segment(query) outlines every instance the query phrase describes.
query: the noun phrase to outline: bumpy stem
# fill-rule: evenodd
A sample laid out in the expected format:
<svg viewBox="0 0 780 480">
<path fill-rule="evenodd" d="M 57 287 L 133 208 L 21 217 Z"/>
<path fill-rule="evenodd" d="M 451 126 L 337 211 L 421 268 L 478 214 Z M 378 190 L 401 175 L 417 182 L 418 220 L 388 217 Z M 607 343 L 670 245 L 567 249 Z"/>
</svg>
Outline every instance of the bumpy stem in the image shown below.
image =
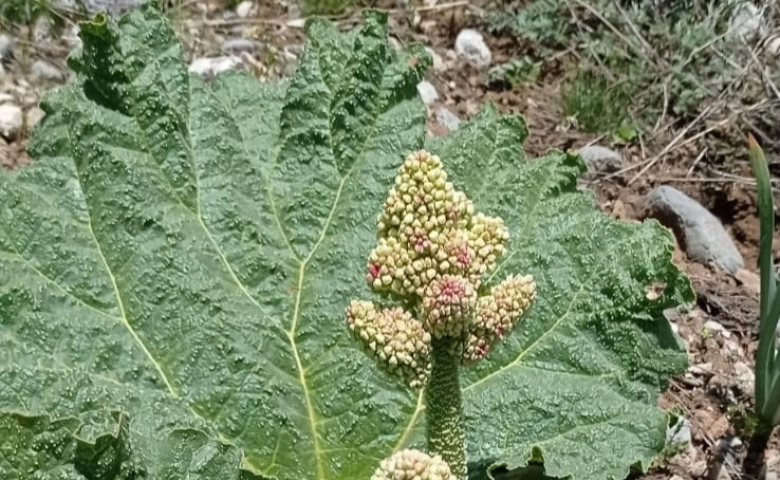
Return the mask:
<svg viewBox="0 0 780 480">
<path fill-rule="evenodd" d="M 427 426 L 428 450 L 430 454 L 439 454 L 449 465 L 454 476 L 459 480 L 465 480 L 467 476 L 465 449 L 465 432 L 462 407 L 462 397 L 459 379 L 459 357 L 455 354 L 456 350 L 451 339 L 446 337 L 432 342 L 432 369 L 425 393 Z"/>
</svg>

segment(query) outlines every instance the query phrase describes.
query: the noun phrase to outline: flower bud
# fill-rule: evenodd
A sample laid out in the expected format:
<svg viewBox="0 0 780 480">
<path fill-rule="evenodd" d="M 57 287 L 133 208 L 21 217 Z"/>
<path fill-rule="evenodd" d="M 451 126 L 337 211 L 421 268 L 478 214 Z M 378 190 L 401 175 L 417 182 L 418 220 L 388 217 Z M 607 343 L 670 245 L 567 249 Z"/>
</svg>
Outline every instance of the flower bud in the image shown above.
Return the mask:
<svg viewBox="0 0 780 480">
<path fill-rule="evenodd" d="M 445 275 L 429 284 L 423 298 L 423 315 L 425 328 L 435 338 L 441 338 L 445 336 L 454 337 L 460 337 L 470 326 L 477 302 L 477 293 L 471 284 L 463 277 L 451 275 Z"/>
<path fill-rule="evenodd" d="M 431 456 L 418 450 L 406 449 L 397 452 L 381 461 L 370 480 L 456 480 L 448 464 L 438 455 Z"/>
</svg>

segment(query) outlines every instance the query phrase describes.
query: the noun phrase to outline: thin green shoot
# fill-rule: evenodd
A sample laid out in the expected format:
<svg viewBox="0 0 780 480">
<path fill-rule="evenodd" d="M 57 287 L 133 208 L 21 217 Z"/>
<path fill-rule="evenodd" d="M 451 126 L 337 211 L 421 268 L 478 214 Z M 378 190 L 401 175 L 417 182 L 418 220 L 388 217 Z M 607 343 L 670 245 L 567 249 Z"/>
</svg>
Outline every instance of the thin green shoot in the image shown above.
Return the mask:
<svg viewBox="0 0 780 480">
<path fill-rule="evenodd" d="M 758 204 L 760 227 L 759 261 L 760 271 L 760 315 L 759 342 L 756 360 L 756 374 L 755 391 L 756 411 L 761 427 L 770 429 L 780 424 L 780 365 L 776 345 L 776 333 L 780 311 L 780 295 L 778 295 L 772 249 L 774 229 L 774 209 L 768 167 L 764 153 L 752 135 L 748 135 L 751 165 L 757 180 Z"/>
</svg>

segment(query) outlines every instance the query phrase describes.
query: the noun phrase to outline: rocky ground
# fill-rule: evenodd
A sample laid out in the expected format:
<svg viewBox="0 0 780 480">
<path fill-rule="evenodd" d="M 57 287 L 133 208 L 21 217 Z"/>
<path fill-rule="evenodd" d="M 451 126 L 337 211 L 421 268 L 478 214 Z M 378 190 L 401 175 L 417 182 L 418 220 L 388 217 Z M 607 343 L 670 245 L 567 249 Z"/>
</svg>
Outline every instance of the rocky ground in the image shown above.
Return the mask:
<svg viewBox="0 0 780 480">
<path fill-rule="evenodd" d="M 615 149 L 602 137 L 578 131 L 562 113 L 559 90 L 567 73 L 577 69 L 577 59 L 563 55 L 533 83 L 510 89 L 488 88 L 485 68 L 517 56 L 519 47 L 509 40 L 485 34 L 483 2 L 425 0 L 411 17 L 403 8 L 405 1 L 373 2 L 390 10 L 393 41 L 399 45 L 415 40 L 429 47 L 435 60 L 426 80 L 417 89 L 430 110 L 429 134 L 442 136 L 457 128 L 460 121 L 473 115 L 486 102 L 493 102 L 503 111 L 523 114 L 531 132 L 525 147 L 530 156 L 540 155 L 550 148 L 578 148 L 592 170 L 581 182 L 597 194 L 605 213 L 630 222 L 653 216 L 673 230 L 678 240 L 677 263 L 689 273 L 698 295 L 697 306 L 687 313 L 670 313 L 670 318 L 688 346 L 691 367 L 686 374 L 674 380 L 660 405 L 682 414 L 681 429 L 669 433 L 683 445 L 641 479 L 740 479 L 740 464 L 746 452 L 746 439 L 738 437 L 739 425 L 752 401 L 753 361 L 757 340 L 757 307 L 758 297 L 757 256 L 758 228 L 754 186 L 745 157 L 711 167 L 696 148 L 698 144 L 672 128 L 648 137 L 642 144 Z M 186 45 L 192 71 L 205 75 L 229 69 L 246 68 L 262 79 L 275 79 L 292 73 L 302 48 L 304 20 L 298 7 L 288 0 L 244 1 L 231 9 L 214 0 L 171 6 L 170 16 Z M 43 114 L 36 106 L 42 92 L 68 79 L 64 57 L 78 41 L 72 25 L 56 36 L 39 24 L 32 33 L 0 34 L 0 165 L 14 169 L 29 162 L 24 147 L 30 131 Z M 768 455 L 766 479 L 776 479 L 780 470 L 780 435 L 774 434 Z M 349 12 L 336 18 L 345 28 L 359 21 L 357 12 Z M 95 9 L 109 4 L 130 9 L 133 0 L 90 2 Z"/>
</svg>

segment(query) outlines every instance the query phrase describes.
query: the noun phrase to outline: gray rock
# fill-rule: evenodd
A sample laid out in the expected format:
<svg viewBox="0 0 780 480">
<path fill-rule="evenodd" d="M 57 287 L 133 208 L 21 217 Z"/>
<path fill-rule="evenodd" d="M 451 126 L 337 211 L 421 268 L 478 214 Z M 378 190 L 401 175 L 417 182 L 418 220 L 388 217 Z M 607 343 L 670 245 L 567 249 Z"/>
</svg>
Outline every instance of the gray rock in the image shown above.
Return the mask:
<svg viewBox="0 0 780 480">
<path fill-rule="evenodd" d="M 0 105 L 4 104 L 13 103 L 14 103 L 15 99 L 16 98 L 12 95 L 7 93 L 0 93 Z"/>
<path fill-rule="evenodd" d="M 254 2 L 247 0 L 243 0 L 236 8 L 236 13 L 238 17 L 242 18 L 246 18 L 253 14 L 254 6 Z"/>
<path fill-rule="evenodd" d="M 686 446 L 690 445 L 692 440 L 691 425 L 690 421 L 686 417 L 681 417 L 677 423 L 668 427 L 667 429 L 666 436 L 667 444 L 676 445 L 682 444 Z"/>
<path fill-rule="evenodd" d="M 690 197 L 670 186 L 661 186 L 650 192 L 645 199 L 645 208 L 648 215 L 657 219 L 664 225 L 673 230 L 678 240 L 690 259 L 705 264 L 712 264 L 729 273 L 733 274 L 744 266 L 744 260 L 720 221 L 704 207 Z"/>
<path fill-rule="evenodd" d="M 238 58 L 230 56 L 223 56 L 221 57 L 209 57 L 199 58 L 193 61 L 188 68 L 189 72 L 198 74 L 204 76 L 213 75 L 230 70 L 236 70 L 241 66 L 242 62 Z"/>
<path fill-rule="evenodd" d="M 582 158 L 588 167 L 588 176 L 592 176 L 597 173 L 611 173 L 619 170 L 622 166 L 623 161 L 620 154 L 608 148 L 596 145 L 590 145 L 579 149 L 578 153 Z"/>
<path fill-rule="evenodd" d="M 21 108 L 13 104 L 4 104 L 0 106 L 0 135 L 9 140 L 16 138 L 23 128 L 23 113 Z"/>
<path fill-rule="evenodd" d="M 425 104 L 429 105 L 436 101 L 439 98 L 438 93 L 435 88 L 430 82 L 423 80 L 417 86 L 418 93 Z"/>
<path fill-rule="evenodd" d="M 15 45 L 15 41 L 13 37 L 8 35 L 2 34 L 0 36 L 0 60 L 2 60 L 10 58 L 13 49 Z"/>
<path fill-rule="evenodd" d="M 228 39 L 222 43 L 222 50 L 229 53 L 250 52 L 258 50 L 262 44 L 259 42 L 253 40 L 241 38 L 237 38 L 235 39 Z"/>
<path fill-rule="evenodd" d="M 34 78 L 41 80 L 60 80 L 65 77 L 64 73 L 60 69 L 45 61 L 41 60 L 36 60 L 31 67 L 31 73 Z"/>
<path fill-rule="evenodd" d="M 485 68 L 491 63 L 492 57 L 491 51 L 485 42 L 483 36 L 477 31 L 473 29 L 464 29 L 457 35 L 455 43 L 455 50 L 457 55 L 467 61 L 468 63 L 477 68 Z"/>
<path fill-rule="evenodd" d="M 457 130 L 461 121 L 456 115 L 446 108 L 442 107 L 436 110 L 435 115 L 436 121 L 440 124 L 444 126 L 450 131 Z"/>
</svg>

